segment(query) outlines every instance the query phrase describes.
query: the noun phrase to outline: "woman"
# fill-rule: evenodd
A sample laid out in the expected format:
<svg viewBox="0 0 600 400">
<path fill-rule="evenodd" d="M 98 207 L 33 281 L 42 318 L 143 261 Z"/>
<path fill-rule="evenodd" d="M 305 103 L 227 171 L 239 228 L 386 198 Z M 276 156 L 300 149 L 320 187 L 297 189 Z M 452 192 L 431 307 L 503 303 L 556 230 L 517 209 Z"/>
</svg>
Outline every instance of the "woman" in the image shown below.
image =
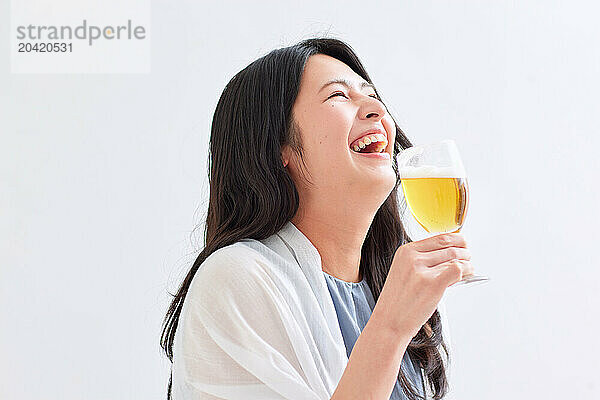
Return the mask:
<svg viewBox="0 0 600 400">
<path fill-rule="evenodd" d="M 446 288 L 471 272 L 470 255 L 461 234 L 445 234 L 411 243 L 401 224 L 395 197 L 399 180 L 394 155 L 411 144 L 386 109 L 361 62 L 350 47 L 337 39 L 317 38 L 272 51 L 235 75 L 225 88 L 215 110 L 210 140 L 210 194 L 205 245 L 175 296 L 166 316 L 161 345 L 173 364 L 168 393 L 176 399 L 424 399 L 427 387 L 435 399 L 441 399 L 448 391 L 446 372 L 449 354 L 442 333 L 442 318 L 436 308 Z"/>
</svg>

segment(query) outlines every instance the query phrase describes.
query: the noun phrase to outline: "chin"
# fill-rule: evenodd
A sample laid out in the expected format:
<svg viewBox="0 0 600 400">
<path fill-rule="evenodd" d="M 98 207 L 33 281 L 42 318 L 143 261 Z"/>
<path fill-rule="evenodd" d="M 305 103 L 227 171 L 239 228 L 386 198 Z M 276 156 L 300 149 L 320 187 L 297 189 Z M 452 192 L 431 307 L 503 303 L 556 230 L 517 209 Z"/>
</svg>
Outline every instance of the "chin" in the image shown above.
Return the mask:
<svg viewBox="0 0 600 400">
<path fill-rule="evenodd" d="M 371 172 L 371 176 L 375 175 L 375 177 L 370 177 L 362 178 L 363 182 L 358 185 L 361 190 L 361 197 L 379 198 L 381 203 L 390 195 L 396 184 L 396 176 L 390 165 L 389 173 L 385 172 L 385 173 L 375 171 Z"/>
</svg>

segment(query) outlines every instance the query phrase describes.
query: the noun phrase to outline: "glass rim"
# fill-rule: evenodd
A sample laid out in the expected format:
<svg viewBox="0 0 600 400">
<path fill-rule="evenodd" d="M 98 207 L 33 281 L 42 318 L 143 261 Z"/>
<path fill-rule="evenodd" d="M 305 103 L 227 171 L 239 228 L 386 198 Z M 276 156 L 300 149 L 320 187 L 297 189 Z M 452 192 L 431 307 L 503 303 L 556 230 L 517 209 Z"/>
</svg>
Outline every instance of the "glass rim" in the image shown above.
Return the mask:
<svg viewBox="0 0 600 400">
<path fill-rule="evenodd" d="M 402 178 L 421 177 L 417 175 L 423 174 L 423 177 L 441 177 L 466 178 L 466 171 L 456 144 L 455 140 L 451 139 L 444 139 L 437 141 L 415 145 L 408 147 L 397 153 L 395 157 L 399 175 L 402 180 Z M 413 167 L 405 165 L 406 161 L 421 154 L 431 147 L 442 147 L 449 150 L 447 150 L 452 161 L 450 165 L 445 166 L 427 165 Z M 418 169 L 418 174 L 415 174 Z"/>
</svg>

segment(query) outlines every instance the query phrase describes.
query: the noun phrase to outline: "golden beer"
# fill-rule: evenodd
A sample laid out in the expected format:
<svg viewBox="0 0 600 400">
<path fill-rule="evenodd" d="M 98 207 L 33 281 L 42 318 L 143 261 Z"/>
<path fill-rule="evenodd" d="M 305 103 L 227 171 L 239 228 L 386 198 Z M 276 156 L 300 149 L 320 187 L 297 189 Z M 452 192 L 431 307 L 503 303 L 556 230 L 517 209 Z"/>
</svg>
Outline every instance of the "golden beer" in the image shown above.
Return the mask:
<svg viewBox="0 0 600 400">
<path fill-rule="evenodd" d="M 418 222 L 429 233 L 454 232 L 462 228 L 468 205 L 468 189 L 465 178 L 445 177 L 406 177 L 401 179 L 402 188 L 408 205 L 413 215 Z"/>
<path fill-rule="evenodd" d="M 431 237 L 444 233 L 459 232 L 463 225 L 469 202 L 469 191 L 465 169 L 455 142 L 449 139 L 433 143 L 407 147 L 397 154 L 396 159 L 398 170 L 398 174 L 402 188 L 397 194 L 398 198 L 399 214 L 403 217 L 405 211 L 402 206 L 405 202 L 416 220 Z M 461 285 L 489 281 L 488 277 L 482 275 L 470 274 L 463 276 L 461 280 L 450 285 Z"/>
</svg>

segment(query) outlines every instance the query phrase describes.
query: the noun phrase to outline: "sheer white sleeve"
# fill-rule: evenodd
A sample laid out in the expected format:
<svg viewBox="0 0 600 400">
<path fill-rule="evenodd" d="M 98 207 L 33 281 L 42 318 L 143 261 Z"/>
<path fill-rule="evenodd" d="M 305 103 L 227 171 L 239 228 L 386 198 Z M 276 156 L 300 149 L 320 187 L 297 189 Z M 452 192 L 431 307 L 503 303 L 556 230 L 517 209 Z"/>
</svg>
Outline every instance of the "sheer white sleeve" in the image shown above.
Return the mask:
<svg viewBox="0 0 600 400">
<path fill-rule="evenodd" d="M 174 343 L 172 396 L 174 400 L 229 399 L 288 399 L 325 400 L 330 398 L 331 387 L 321 375 L 315 362 L 318 358 L 310 331 L 303 313 L 299 313 L 290 299 L 295 294 L 282 293 L 287 289 L 272 272 L 273 268 L 260 254 L 241 247 L 232 247 L 218 250 L 208 257 L 197 272 L 188 291 L 180 317 Z M 304 302 L 298 299 L 297 304 Z"/>
</svg>

